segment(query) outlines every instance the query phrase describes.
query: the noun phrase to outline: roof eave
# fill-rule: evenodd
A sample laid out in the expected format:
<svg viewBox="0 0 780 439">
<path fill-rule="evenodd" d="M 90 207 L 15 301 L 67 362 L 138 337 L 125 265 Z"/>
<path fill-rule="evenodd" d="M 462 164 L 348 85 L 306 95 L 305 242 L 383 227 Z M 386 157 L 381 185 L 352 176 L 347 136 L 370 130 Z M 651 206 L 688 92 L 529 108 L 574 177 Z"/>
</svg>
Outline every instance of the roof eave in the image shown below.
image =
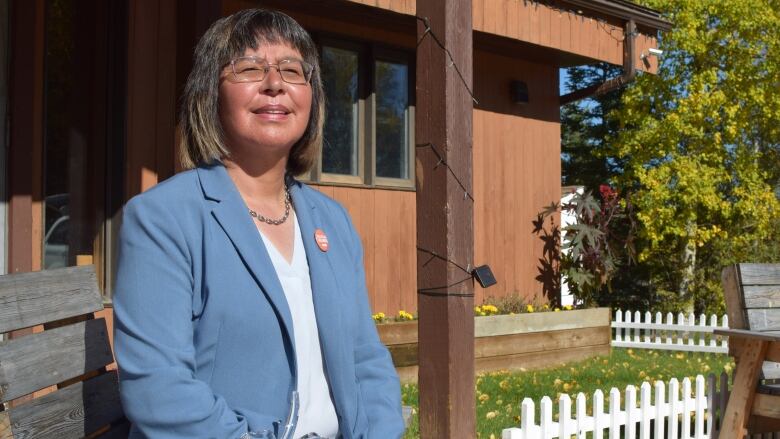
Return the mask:
<svg viewBox="0 0 780 439">
<path fill-rule="evenodd" d="M 622 0 L 562 0 L 564 2 L 580 8 L 588 9 L 603 14 L 626 20 L 634 20 L 637 24 L 649 27 L 663 31 L 669 31 L 673 27 L 671 22 L 662 18 L 659 12 Z"/>
</svg>

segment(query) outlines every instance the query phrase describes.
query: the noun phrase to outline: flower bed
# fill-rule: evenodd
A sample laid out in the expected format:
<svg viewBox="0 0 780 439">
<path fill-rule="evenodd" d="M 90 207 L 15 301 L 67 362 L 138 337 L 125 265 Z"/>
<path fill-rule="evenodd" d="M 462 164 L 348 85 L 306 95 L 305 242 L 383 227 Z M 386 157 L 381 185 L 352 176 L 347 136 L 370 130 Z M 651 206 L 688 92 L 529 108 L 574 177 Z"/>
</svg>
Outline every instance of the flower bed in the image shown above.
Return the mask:
<svg viewBox="0 0 780 439">
<path fill-rule="evenodd" d="M 527 313 L 508 315 L 475 316 L 475 367 L 477 372 L 501 370 L 530 370 L 610 353 L 611 334 L 610 323 L 611 316 L 609 308 L 594 308 L 561 312 Z M 417 321 L 382 323 L 377 326 L 380 338 L 389 349 L 402 382 L 417 381 Z"/>
</svg>

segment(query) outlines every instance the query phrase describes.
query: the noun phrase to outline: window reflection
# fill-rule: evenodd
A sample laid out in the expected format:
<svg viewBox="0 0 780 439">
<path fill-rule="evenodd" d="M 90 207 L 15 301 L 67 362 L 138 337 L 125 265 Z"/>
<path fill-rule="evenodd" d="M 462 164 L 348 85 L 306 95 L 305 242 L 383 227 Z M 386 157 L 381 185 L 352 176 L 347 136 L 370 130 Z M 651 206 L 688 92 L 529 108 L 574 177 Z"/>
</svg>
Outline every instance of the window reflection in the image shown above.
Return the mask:
<svg viewBox="0 0 780 439">
<path fill-rule="evenodd" d="M 350 175 L 358 175 L 358 54 L 353 51 L 329 47 L 324 47 L 322 53 L 322 74 L 325 87 L 326 103 L 326 122 L 324 128 L 322 162 L 322 172 L 327 173 Z"/>
<path fill-rule="evenodd" d="M 376 176 L 404 179 L 409 178 L 408 164 L 409 112 L 408 65 L 383 61 L 377 61 L 375 64 L 376 116 Z"/>
</svg>

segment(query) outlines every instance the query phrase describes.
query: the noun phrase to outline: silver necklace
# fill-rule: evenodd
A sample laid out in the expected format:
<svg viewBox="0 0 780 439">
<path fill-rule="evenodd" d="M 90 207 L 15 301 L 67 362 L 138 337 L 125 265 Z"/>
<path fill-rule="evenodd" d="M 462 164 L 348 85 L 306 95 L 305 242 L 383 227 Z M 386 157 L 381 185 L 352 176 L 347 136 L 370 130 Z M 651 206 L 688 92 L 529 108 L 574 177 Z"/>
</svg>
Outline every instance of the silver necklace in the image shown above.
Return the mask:
<svg viewBox="0 0 780 439">
<path fill-rule="evenodd" d="M 284 202 L 285 208 L 285 212 L 282 217 L 278 219 L 274 219 L 268 218 L 262 215 L 251 209 L 249 209 L 249 214 L 254 218 L 259 221 L 266 223 L 270 225 L 280 225 L 284 223 L 287 219 L 289 217 L 291 205 L 291 199 L 289 189 L 285 187 L 285 197 Z"/>
</svg>

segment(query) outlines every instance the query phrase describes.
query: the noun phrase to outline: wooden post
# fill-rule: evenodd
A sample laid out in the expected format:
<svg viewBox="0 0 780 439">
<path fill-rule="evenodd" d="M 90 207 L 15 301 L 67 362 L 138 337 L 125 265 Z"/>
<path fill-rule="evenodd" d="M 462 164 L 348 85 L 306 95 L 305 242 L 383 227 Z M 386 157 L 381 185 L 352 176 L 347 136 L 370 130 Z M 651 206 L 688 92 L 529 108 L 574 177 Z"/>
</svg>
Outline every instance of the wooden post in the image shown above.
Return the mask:
<svg viewBox="0 0 780 439">
<path fill-rule="evenodd" d="M 751 415 L 756 387 L 766 353 L 769 345 L 769 341 L 749 339 L 749 340 L 731 337 L 729 343 L 734 345 L 739 354 L 736 359 L 737 365 L 733 385 L 733 390 L 729 398 L 729 402 L 724 415 L 721 428 L 721 437 L 742 439 L 745 435 L 747 424 Z"/>
<path fill-rule="evenodd" d="M 420 429 L 422 438 L 475 438 L 473 282 L 469 273 L 473 266 L 473 200 L 471 196 L 472 180 L 472 109 L 472 9 L 471 0 L 417 0 L 419 46 L 417 51 L 416 102 L 416 145 L 419 347 Z"/>
</svg>

